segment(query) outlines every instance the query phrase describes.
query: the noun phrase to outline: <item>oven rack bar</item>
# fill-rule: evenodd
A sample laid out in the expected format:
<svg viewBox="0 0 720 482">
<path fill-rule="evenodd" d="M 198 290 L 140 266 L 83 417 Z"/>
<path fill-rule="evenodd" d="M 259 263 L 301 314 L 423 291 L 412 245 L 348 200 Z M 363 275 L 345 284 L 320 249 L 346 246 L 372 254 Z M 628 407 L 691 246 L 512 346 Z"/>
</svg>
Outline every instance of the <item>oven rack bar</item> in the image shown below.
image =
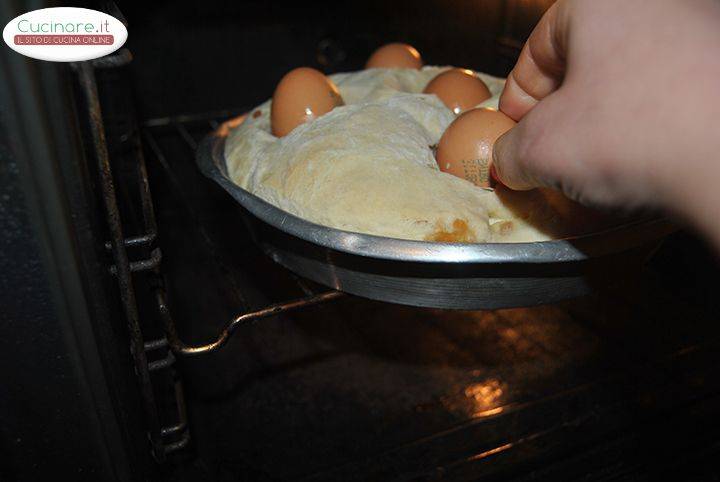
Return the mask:
<svg viewBox="0 0 720 482">
<path fill-rule="evenodd" d="M 341 291 L 332 290 L 316 293 L 306 286 L 302 279 L 296 278 L 297 284 L 307 296 L 275 304 L 252 311 L 242 313 L 228 321 L 213 340 L 202 344 L 192 345 L 184 342 L 179 334 L 167 300 L 166 292 L 162 286 L 155 287 L 155 297 L 160 316 L 163 321 L 166 337 L 173 352 L 179 356 L 188 357 L 201 355 L 213 352 L 223 347 L 241 325 L 251 324 L 261 319 L 281 314 L 334 300 L 344 295 Z M 207 124 L 211 130 L 218 128 L 220 124 L 217 119 L 235 116 L 238 111 L 224 111 L 217 113 L 190 115 L 184 115 L 151 120 L 144 123 L 145 128 L 143 131 L 145 143 L 166 172 L 177 191 L 182 193 L 182 187 L 173 174 L 169 162 L 153 132 L 155 128 L 170 127 L 194 154 L 198 144 L 188 130 L 185 124 L 194 123 Z M 187 206 L 191 211 L 193 206 Z"/>
<path fill-rule="evenodd" d="M 186 447 L 191 442 L 182 384 L 174 369 L 177 356 L 196 356 L 216 351 L 226 344 L 240 326 L 250 324 L 262 319 L 334 300 L 344 295 L 335 289 L 315 294 L 301 279 L 295 279 L 306 296 L 240 314 L 228 321 L 213 341 L 198 345 L 186 344 L 180 336 L 169 307 L 161 273 L 162 251 L 157 245 L 158 233 L 145 162 L 139 135 L 135 131 L 129 138 L 133 145 L 137 179 L 140 185 L 140 199 L 144 234 L 126 237 L 123 232 L 98 92 L 95 70 L 122 67 L 133 59 L 127 48 L 116 53 L 93 61 L 75 63 L 71 66 L 76 71 L 82 92 L 85 97 L 92 144 L 98 166 L 102 199 L 111 239 L 105 243 L 105 248 L 112 254 L 113 263 L 108 270 L 117 280 L 130 338 L 131 352 L 139 381 L 153 456 L 160 462 L 164 461 L 169 453 Z M 202 120 L 212 130 L 219 126 L 218 120 L 235 114 L 232 110 L 201 115 L 169 117 L 145 123 L 143 131 L 148 146 L 161 164 L 168 165 L 159 145 L 150 131 L 151 127 L 171 125 L 194 153 L 197 144 L 183 124 Z M 148 341 L 144 341 L 132 275 L 145 271 L 149 275 L 165 337 Z M 151 374 L 168 369 L 174 381 L 175 404 L 177 409 L 177 423 L 162 427 Z M 127 249 L 136 249 L 145 253 L 146 258 L 131 260 Z M 164 356 L 148 361 L 148 354 L 157 350 L 166 350 Z"/>
<path fill-rule="evenodd" d="M 188 345 L 182 341 L 178 335 L 175 324 L 168 306 L 164 290 L 158 289 L 155 294 L 160 314 L 163 320 L 168 341 L 173 352 L 182 356 L 195 356 L 209 353 L 217 350 L 226 344 L 239 326 L 251 324 L 261 319 L 282 314 L 295 310 L 331 301 L 343 296 L 342 292 L 332 290 L 290 301 L 274 304 L 258 310 L 241 314 L 237 316 L 228 322 L 213 341 L 200 345 Z"/>
<path fill-rule="evenodd" d="M 160 248 L 152 248 L 158 234 L 147 179 L 147 173 L 138 135 L 130 137 L 135 156 L 135 167 L 139 183 L 145 234 L 128 238 L 124 237 L 109 154 L 95 73 L 96 69 L 123 67 L 133 59 L 128 49 L 122 49 L 115 54 L 91 61 L 72 63 L 71 67 L 76 73 L 86 105 L 86 112 L 95 159 L 98 165 L 98 173 L 102 198 L 110 239 L 105 245 L 112 255 L 113 264 L 108 270 L 117 279 L 121 301 L 130 339 L 130 350 L 138 380 L 152 454 L 158 462 L 164 462 L 168 454 L 187 446 L 190 440 L 182 383 L 173 370 L 174 358 L 171 351 L 162 359 L 148 363 L 148 350 L 168 347 L 168 343 L 151 342 L 146 345 L 142 333 L 132 276 L 133 272 L 150 270 L 156 274 L 162 258 Z M 177 422 L 170 426 L 162 426 L 151 373 L 170 368 L 177 411 Z M 151 254 L 146 260 L 130 261 L 127 250 L 131 247 L 142 247 Z"/>
</svg>

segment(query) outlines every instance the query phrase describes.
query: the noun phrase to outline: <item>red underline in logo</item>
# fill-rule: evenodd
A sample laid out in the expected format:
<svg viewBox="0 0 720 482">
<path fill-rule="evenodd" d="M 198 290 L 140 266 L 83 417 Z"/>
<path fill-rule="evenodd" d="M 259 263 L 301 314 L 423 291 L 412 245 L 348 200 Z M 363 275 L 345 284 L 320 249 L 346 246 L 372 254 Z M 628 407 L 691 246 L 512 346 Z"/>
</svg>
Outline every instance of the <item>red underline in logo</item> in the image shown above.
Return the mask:
<svg viewBox="0 0 720 482">
<path fill-rule="evenodd" d="M 63 35 L 53 34 L 40 34 L 36 35 L 14 35 L 14 45 L 112 45 L 114 41 L 113 35 L 79 35 L 67 34 Z"/>
</svg>

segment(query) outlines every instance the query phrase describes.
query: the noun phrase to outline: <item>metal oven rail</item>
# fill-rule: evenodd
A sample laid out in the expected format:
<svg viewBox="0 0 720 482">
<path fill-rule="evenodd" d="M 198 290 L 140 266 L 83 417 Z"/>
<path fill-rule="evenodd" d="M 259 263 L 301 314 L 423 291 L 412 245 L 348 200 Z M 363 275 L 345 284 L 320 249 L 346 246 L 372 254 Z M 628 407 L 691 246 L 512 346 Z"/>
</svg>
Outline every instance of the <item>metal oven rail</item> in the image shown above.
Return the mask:
<svg viewBox="0 0 720 482">
<path fill-rule="evenodd" d="M 256 310 L 240 314 L 227 322 L 215 339 L 204 344 L 196 345 L 188 345 L 181 338 L 177 331 L 167 300 L 166 292 L 162 287 L 158 287 L 155 292 L 155 296 L 168 341 L 173 352 L 182 356 L 196 356 L 214 351 L 222 347 L 234 333 L 239 326 L 253 323 L 261 319 L 336 299 L 343 294 L 338 291 L 332 290 L 316 293 L 310 289 L 300 280 L 296 280 L 307 296 L 300 298 L 275 304 Z M 175 134 L 185 142 L 190 149 L 194 151 L 197 147 L 197 143 L 184 124 L 188 122 L 195 122 L 199 121 L 207 122 L 209 129 L 216 129 L 219 125 L 218 120 L 228 117 L 230 113 L 225 112 L 214 114 L 209 118 L 205 116 L 187 116 L 167 118 L 152 121 L 147 124 L 143 132 L 146 144 L 171 178 L 178 186 L 178 191 L 182 190 L 177 181 L 172 178 L 172 170 L 167 159 L 153 133 L 154 128 L 166 127 L 170 126 L 175 130 Z"/>
<path fill-rule="evenodd" d="M 130 348 L 139 382 L 153 456 L 162 463 L 169 453 L 186 447 L 190 440 L 182 383 L 174 368 L 175 356 L 194 356 L 213 352 L 221 348 L 240 326 L 252 323 L 264 318 L 337 299 L 343 294 L 333 290 L 316 293 L 307 287 L 302 280 L 296 280 L 307 296 L 275 304 L 238 315 L 226 323 L 215 339 L 201 345 L 189 345 L 183 341 L 176 328 L 162 281 L 161 263 L 163 254 L 157 244 L 158 232 L 139 132 L 136 128 L 128 142 L 132 142 L 136 181 L 139 185 L 141 217 L 144 233 L 136 236 L 125 236 L 105 133 L 95 70 L 123 67 L 133 59 L 127 48 L 115 54 L 91 61 L 73 64 L 86 105 L 94 156 L 98 167 L 99 182 L 110 238 L 104 246 L 112 254 L 113 264 L 108 269 L 117 279 L 120 297 L 130 337 Z M 137 273 L 147 274 L 164 330 L 165 337 L 145 341 L 133 277 Z M 157 387 L 152 373 L 171 369 L 170 377 L 176 405 L 176 423 L 162 427 L 155 391 Z M 193 150 L 196 144 L 182 122 L 197 121 L 198 117 L 185 116 L 157 120 L 145 127 L 172 125 L 180 136 Z M 146 143 L 161 164 L 167 165 L 167 161 L 150 128 L 144 128 L 143 132 Z M 205 119 L 210 128 L 216 128 L 227 114 L 220 113 L 214 118 Z M 145 257 L 133 260 L 128 253 L 130 249 L 143 253 Z"/>
</svg>

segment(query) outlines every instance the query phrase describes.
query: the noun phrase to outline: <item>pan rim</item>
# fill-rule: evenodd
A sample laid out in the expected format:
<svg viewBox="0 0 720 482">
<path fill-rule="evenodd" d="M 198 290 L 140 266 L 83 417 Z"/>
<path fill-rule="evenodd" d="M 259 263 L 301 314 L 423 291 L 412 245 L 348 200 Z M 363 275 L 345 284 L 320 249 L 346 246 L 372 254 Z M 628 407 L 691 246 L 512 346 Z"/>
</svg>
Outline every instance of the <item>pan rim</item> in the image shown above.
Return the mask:
<svg viewBox="0 0 720 482">
<path fill-rule="evenodd" d="M 523 264 L 569 263 L 586 261 L 593 258 L 621 252 L 661 238 L 677 229 L 670 221 L 663 217 L 635 220 L 592 233 L 574 237 L 545 241 L 514 243 L 449 243 L 408 240 L 347 231 L 321 225 L 302 219 L 271 204 L 237 185 L 228 177 L 224 149 L 226 137 L 216 131 L 206 136 L 199 144 L 196 154 L 196 161 L 202 173 L 220 185 L 245 209 L 264 222 L 288 234 L 323 247 L 349 254 L 376 259 L 418 263 Z"/>
</svg>

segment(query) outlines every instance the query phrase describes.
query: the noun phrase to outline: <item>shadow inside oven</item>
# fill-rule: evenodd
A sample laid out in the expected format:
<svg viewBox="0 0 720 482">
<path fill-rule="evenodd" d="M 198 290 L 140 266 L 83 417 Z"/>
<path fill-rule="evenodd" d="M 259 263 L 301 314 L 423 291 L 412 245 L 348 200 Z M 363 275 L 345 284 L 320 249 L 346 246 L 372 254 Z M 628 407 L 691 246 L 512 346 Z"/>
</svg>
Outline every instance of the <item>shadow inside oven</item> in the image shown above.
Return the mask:
<svg viewBox="0 0 720 482">
<path fill-rule="evenodd" d="M 497 478 L 558 465 L 569 474 L 592 463 L 603 464 L 603 457 L 565 468 L 562 461 L 580 457 L 597 444 L 634 454 L 628 463 L 645 463 L 681 445 L 702 444 L 704 439 L 690 434 L 713 432 L 686 414 L 697 411 L 706 420 L 719 409 L 705 402 L 720 394 L 720 382 L 709 371 L 719 361 L 717 313 L 718 301 L 709 295 L 701 273 L 683 273 L 687 262 L 701 265 L 702 249 L 681 233 L 670 238 L 647 267 L 590 296 L 552 305 L 490 311 L 450 311 L 402 306 L 350 296 L 241 327 L 221 351 L 203 357 L 178 360 L 186 387 L 195 451 L 192 467 L 209 480 L 369 480 L 447 478 Z M 169 295 L 180 333 L 191 343 L 208 342 L 228 320 L 243 311 L 302 295 L 296 276 L 276 264 L 253 245 L 238 218 L 234 201 L 194 168 L 193 147 L 180 139 L 177 126 L 147 129 L 166 160 L 158 163 L 155 152 L 148 153 L 150 177 L 157 211 Z M 207 123 L 182 125 L 197 140 L 210 128 Z M 677 433 L 669 444 L 666 433 Z"/>
</svg>

